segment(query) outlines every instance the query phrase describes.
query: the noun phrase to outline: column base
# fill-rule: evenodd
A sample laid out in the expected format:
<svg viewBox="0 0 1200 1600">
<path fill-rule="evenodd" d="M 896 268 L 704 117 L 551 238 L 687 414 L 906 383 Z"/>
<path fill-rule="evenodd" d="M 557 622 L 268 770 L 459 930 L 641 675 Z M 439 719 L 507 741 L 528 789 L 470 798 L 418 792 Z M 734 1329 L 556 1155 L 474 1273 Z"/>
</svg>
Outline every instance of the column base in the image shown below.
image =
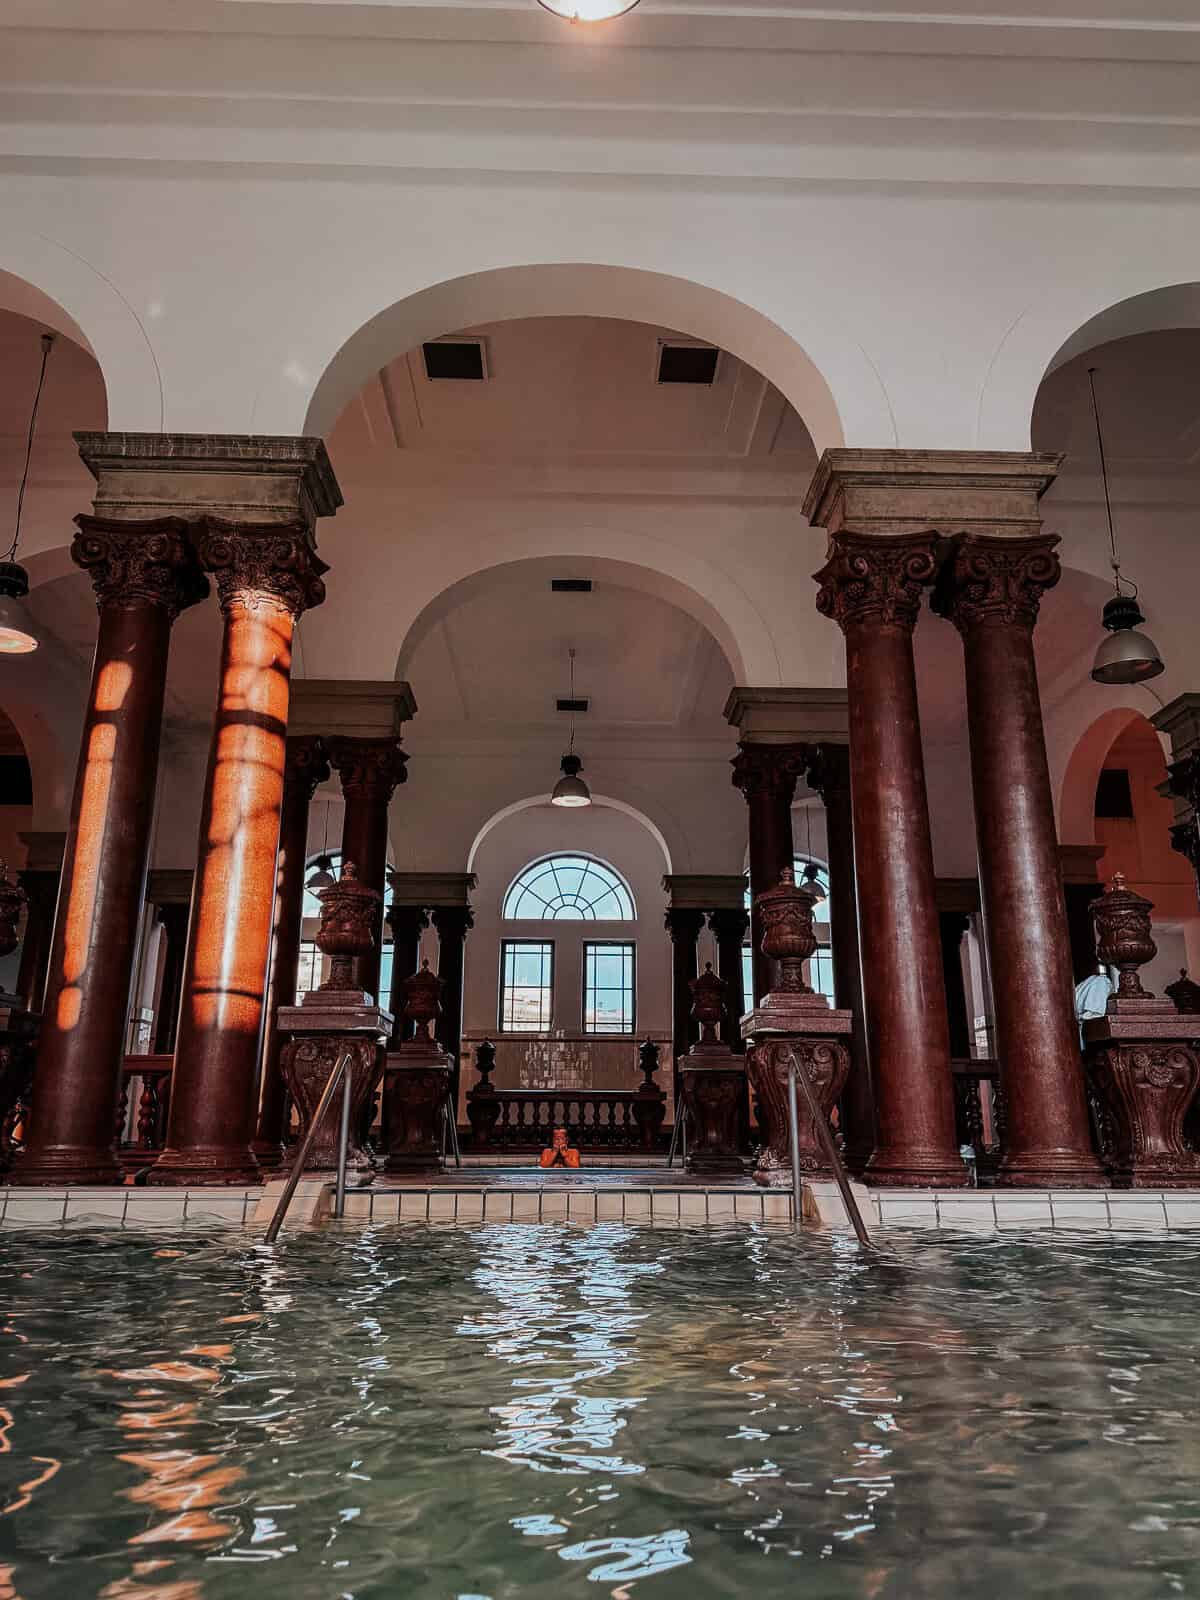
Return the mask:
<svg viewBox="0 0 1200 1600">
<path fill-rule="evenodd" d="M 256 1140 L 250 1144 L 250 1152 L 258 1168 L 264 1173 L 274 1173 L 285 1164 L 285 1151 L 280 1141 Z"/>
<path fill-rule="evenodd" d="M 1006 1154 L 1002 1160 L 995 1179 L 997 1187 L 1038 1189 L 1059 1188 L 1106 1188 L 1110 1183 L 1097 1156 L 1066 1150 L 1049 1150 Z"/>
<path fill-rule="evenodd" d="M 85 1147 L 60 1146 L 42 1150 L 29 1150 L 20 1154 L 5 1181 L 11 1185 L 51 1187 L 74 1186 L 110 1187 L 123 1184 L 124 1175 L 114 1151 Z"/>
<path fill-rule="evenodd" d="M 970 1173 L 960 1158 L 947 1159 L 940 1151 L 889 1151 L 877 1149 L 864 1168 L 864 1179 L 873 1187 L 928 1188 L 944 1189 L 970 1186 Z"/>
<path fill-rule="evenodd" d="M 152 1187 L 188 1187 L 246 1185 L 261 1183 L 262 1174 L 248 1147 L 219 1147 L 178 1150 L 165 1149 L 149 1172 L 146 1182 Z"/>
</svg>

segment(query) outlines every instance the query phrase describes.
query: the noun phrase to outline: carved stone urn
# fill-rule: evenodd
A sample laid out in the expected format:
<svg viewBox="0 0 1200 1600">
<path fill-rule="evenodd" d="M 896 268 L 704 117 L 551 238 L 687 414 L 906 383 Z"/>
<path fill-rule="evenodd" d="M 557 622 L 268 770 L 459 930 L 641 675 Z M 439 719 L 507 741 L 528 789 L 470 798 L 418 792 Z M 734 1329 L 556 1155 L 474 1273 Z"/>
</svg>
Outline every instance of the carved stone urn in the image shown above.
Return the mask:
<svg viewBox="0 0 1200 1600">
<path fill-rule="evenodd" d="M 300 1141 L 306 1136 L 332 1068 L 343 1054 L 351 1055 L 351 1110 L 347 1165 L 348 1181 L 357 1184 L 369 1182 L 374 1171 L 371 1155 L 359 1138 L 383 1068 L 383 1048 L 392 1026 L 391 1014 L 374 1004 L 355 982 L 356 963 L 373 948 L 381 895 L 358 882 L 356 865 L 346 861 L 339 882 L 319 892 L 322 909 L 316 944 L 330 959 L 330 972 L 325 982 L 305 995 L 302 1005 L 279 1008 L 278 1027 L 289 1039 L 281 1054 L 281 1070 L 298 1113 Z M 305 1171 L 326 1172 L 336 1169 L 341 1107 L 340 1091 L 326 1110 L 306 1162 Z"/>
<path fill-rule="evenodd" d="M 727 1000 L 727 986 L 713 971 L 710 962 L 702 974 L 690 981 L 694 1015 L 701 1025 L 701 1038 L 680 1061 L 680 1078 L 689 1126 L 686 1169 L 700 1173 L 743 1173 L 745 1165 L 742 1152 L 746 1082 L 744 1058 L 732 1051 L 717 1035 Z"/>
<path fill-rule="evenodd" d="M 666 1095 L 654 1077 L 660 1066 L 658 1043 L 647 1038 L 639 1047 L 639 1064 L 643 1074 L 643 1081 L 638 1087 L 632 1110 L 642 1151 L 651 1155 L 658 1149 L 665 1113 Z"/>
<path fill-rule="evenodd" d="M 435 1041 L 432 1027 L 441 1013 L 442 982 L 425 961 L 420 970 L 402 983 L 404 1016 L 414 1025 L 414 1036 L 393 1049 L 387 1057 L 384 1092 L 385 1170 L 388 1174 L 438 1173 L 444 1169 L 443 1148 L 446 1115 L 455 1113 L 447 1106 L 454 1061 Z"/>
<path fill-rule="evenodd" d="M 466 1111 L 472 1132 L 472 1147 L 480 1150 L 490 1148 L 501 1111 L 501 1100 L 497 1090 L 491 1081 L 490 1074 L 495 1068 L 495 1045 L 486 1039 L 474 1047 L 474 1063 L 480 1078 L 466 1096 Z"/>
<path fill-rule="evenodd" d="M 28 898 L 24 889 L 9 877 L 6 863 L 0 860 L 0 957 L 10 955 L 19 945 L 18 926 L 19 920 Z"/>
<path fill-rule="evenodd" d="M 1087 1075 L 1102 1105 L 1108 1137 L 1104 1159 L 1113 1184 L 1138 1189 L 1200 1186 L 1200 1159 L 1185 1136 L 1184 1124 L 1200 1085 L 1200 1060 L 1195 1041 L 1173 1003 L 1157 1000 L 1141 984 L 1138 969 L 1155 955 L 1150 918 L 1152 903 L 1127 889 L 1121 875 L 1116 873 L 1108 889 L 1091 904 L 1099 960 L 1117 967 L 1121 975 L 1117 993 L 1109 1000 L 1105 1017 L 1083 1023 Z"/>
<path fill-rule="evenodd" d="M 1151 914 L 1154 903 L 1128 889 L 1124 876 L 1117 872 L 1105 892 L 1091 902 L 1090 909 L 1095 929 L 1097 957 L 1104 965 L 1117 968 L 1119 975 L 1117 1000 L 1146 1000 L 1154 998 L 1141 984 L 1138 969 L 1153 959 L 1158 950 L 1152 936 Z"/>
<path fill-rule="evenodd" d="M 761 948 L 773 965 L 774 985 L 758 1007 L 741 1020 L 741 1034 L 747 1042 L 747 1068 L 758 1108 L 763 1143 L 754 1173 L 756 1183 L 782 1187 L 791 1181 L 791 1147 L 787 1089 L 790 1060 L 793 1052 L 812 1086 L 823 1117 L 827 1120 L 843 1089 L 850 1066 L 846 1041 L 853 1027 L 849 1010 L 836 1010 L 804 980 L 803 967 L 819 944 L 813 926 L 813 909 L 819 898 L 808 884 L 796 885 L 793 870 L 785 867 L 778 885 L 755 898 L 756 919 L 762 930 Z M 798 1086 L 799 1164 L 802 1172 L 817 1178 L 832 1177 L 819 1143 L 816 1126 L 802 1090 Z"/>
</svg>

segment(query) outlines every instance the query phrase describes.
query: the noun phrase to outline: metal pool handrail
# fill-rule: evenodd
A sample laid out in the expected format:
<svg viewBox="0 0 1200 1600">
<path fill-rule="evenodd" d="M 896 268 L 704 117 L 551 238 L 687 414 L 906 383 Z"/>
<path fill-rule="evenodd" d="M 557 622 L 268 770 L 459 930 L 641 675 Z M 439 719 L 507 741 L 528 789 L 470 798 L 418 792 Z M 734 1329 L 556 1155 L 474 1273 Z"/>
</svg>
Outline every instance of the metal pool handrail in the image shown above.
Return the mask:
<svg viewBox="0 0 1200 1600">
<path fill-rule="evenodd" d="M 338 1059 L 324 1087 L 308 1130 L 297 1152 L 292 1169 L 274 1214 L 266 1230 L 265 1241 L 270 1244 L 275 1241 L 304 1170 L 310 1149 L 340 1081 L 344 1082 L 344 1090 L 338 1156 L 337 1199 L 335 1203 L 335 1215 L 340 1216 L 344 1202 L 346 1154 L 348 1141 L 352 1054 L 345 1051 Z"/>
<path fill-rule="evenodd" d="M 790 1064 L 788 1081 L 794 1204 L 797 1223 L 800 1217 L 802 1191 L 799 1160 L 798 1113 L 795 1087 L 797 1078 L 801 1083 L 822 1150 L 833 1171 L 846 1209 L 860 1243 L 866 1250 L 874 1248 L 849 1182 L 842 1160 L 808 1078 L 794 1051 L 789 1053 Z"/>
</svg>

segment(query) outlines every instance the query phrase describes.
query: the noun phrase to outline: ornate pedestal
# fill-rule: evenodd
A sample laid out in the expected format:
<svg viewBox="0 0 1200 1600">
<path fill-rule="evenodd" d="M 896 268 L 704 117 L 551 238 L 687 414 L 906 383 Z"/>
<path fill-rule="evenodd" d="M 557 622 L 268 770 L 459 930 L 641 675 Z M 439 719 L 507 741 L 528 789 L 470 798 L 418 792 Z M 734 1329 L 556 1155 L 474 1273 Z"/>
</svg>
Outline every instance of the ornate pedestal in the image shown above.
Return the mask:
<svg viewBox="0 0 1200 1600">
<path fill-rule="evenodd" d="M 741 1151 L 742 1108 L 746 1091 L 745 1061 L 719 1040 L 717 1031 L 724 1009 L 726 986 L 708 964 L 704 973 L 690 983 L 694 1002 L 693 1011 L 701 1024 L 701 1040 L 679 1062 L 682 1091 L 691 1120 L 686 1168 L 698 1173 L 743 1173 L 745 1165 Z"/>
<path fill-rule="evenodd" d="M 1185 1140 L 1183 1124 L 1200 1084 L 1200 1038 L 1188 1035 L 1175 1005 L 1154 999 L 1141 985 L 1137 970 L 1157 953 L 1151 934 L 1151 902 L 1126 889 L 1122 875 L 1117 873 L 1105 893 L 1092 904 L 1099 960 L 1119 970 L 1118 993 L 1109 1000 L 1105 1017 L 1084 1023 L 1085 1061 L 1089 1078 L 1102 1103 L 1108 1126 L 1106 1165 L 1114 1185 L 1141 1189 L 1200 1186 L 1200 1158 Z"/>
<path fill-rule="evenodd" d="M 780 885 L 757 898 L 756 907 L 763 932 L 762 944 L 774 967 L 773 987 L 761 1004 L 741 1020 L 741 1035 L 747 1042 L 747 1068 L 766 1138 L 753 1177 L 763 1185 L 787 1185 L 792 1174 L 788 1102 L 789 1059 L 793 1051 L 814 1090 L 822 1115 L 827 1118 L 845 1086 L 849 1068 L 848 1042 L 854 1025 L 851 1010 L 833 1010 L 824 997 L 813 992 L 803 978 L 803 962 L 811 957 L 817 942 L 812 926 L 813 891 L 806 886 L 796 886 L 791 868 L 782 873 Z M 821 1152 L 814 1121 L 801 1087 L 797 1086 L 800 1170 L 821 1179 L 833 1176 Z"/>
<path fill-rule="evenodd" d="M 479 1080 L 466 1095 L 466 1112 L 472 1131 L 472 1148 L 476 1150 L 488 1150 L 501 1110 L 501 1099 L 489 1075 L 495 1068 L 495 1045 L 485 1040 L 475 1047 L 474 1062 L 479 1074 Z"/>
<path fill-rule="evenodd" d="M 639 1048 L 639 1062 L 644 1075 L 643 1081 L 639 1086 L 633 1106 L 633 1115 L 638 1131 L 642 1152 L 652 1155 L 659 1147 L 660 1136 L 665 1116 L 665 1093 L 653 1078 L 659 1067 L 659 1046 L 652 1040 L 646 1039 Z"/>
<path fill-rule="evenodd" d="M 383 1065 L 383 1052 L 392 1028 L 392 1014 L 379 1008 L 355 983 L 355 966 L 371 945 L 380 896 L 358 882 L 355 864 L 346 861 L 339 882 L 321 891 L 322 919 L 316 942 L 323 953 L 332 957 L 330 976 L 321 987 L 306 994 L 302 1006 L 281 1007 L 277 1014 L 277 1031 L 288 1038 L 281 1055 L 281 1070 L 300 1117 L 300 1140 L 308 1133 L 324 1086 L 340 1055 L 351 1053 L 351 1110 L 347 1165 L 348 1182 L 356 1184 L 370 1183 L 374 1171 L 371 1157 L 356 1135 L 364 1123 L 363 1110 L 374 1093 Z M 340 1126 L 341 1093 L 330 1103 L 318 1129 L 306 1163 L 305 1171 L 324 1171 L 336 1169 Z"/>
<path fill-rule="evenodd" d="M 415 1036 L 387 1055 L 384 1085 L 385 1172 L 389 1174 L 431 1173 L 443 1171 L 443 1129 L 454 1062 L 432 1038 L 431 1025 L 439 1015 L 441 982 L 425 963 L 421 971 L 403 983 L 405 1015 L 416 1024 Z"/>
</svg>

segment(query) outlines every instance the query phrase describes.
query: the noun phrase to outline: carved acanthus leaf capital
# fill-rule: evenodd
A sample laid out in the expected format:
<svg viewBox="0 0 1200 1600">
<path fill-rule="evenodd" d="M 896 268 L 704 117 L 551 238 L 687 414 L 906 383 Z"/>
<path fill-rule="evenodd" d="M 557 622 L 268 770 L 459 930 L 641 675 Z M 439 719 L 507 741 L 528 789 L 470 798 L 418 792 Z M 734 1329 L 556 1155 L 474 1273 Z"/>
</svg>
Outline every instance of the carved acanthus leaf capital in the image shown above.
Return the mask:
<svg viewBox="0 0 1200 1600">
<path fill-rule="evenodd" d="M 322 576 L 329 568 L 317 555 L 311 534 L 303 524 L 238 524 L 209 516 L 197 525 L 196 543 L 202 566 L 214 576 L 223 610 L 235 605 L 252 608 L 272 606 L 284 609 L 296 618 L 326 598 Z"/>
<path fill-rule="evenodd" d="M 286 789 L 304 793 L 306 803 L 311 801 L 317 787 L 330 777 L 330 767 L 323 740 L 317 735 L 292 735 L 286 739 L 284 780 Z"/>
<path fill-rule="evenodd" d="M 1023 538 L 1006 538 L 966 533 L 957 535 L 939 573 L 932 600 L 934 610 L 949 619 L 964 635 L 979 626 L 1017 626 L 1033 629 L 1043 593 L 1057 584 L 1062 572 L 1055 548 L 1060 541 L 1056 535 L 1040 535 Z"/>
<path fill-rule="evenodd" d="M 823 743 L 810 746 L 805 776 L 810 788 L 819 795 L 828 810 L 849 805 L 851 788 L 849 750 L 847 745 Z"/>
<path fill-rule="evenodd" d="M 347 798 L 364 799 L 387 805 L 396 787 L 406 781 L 407 756 L 396 738 L 364 738 L 336 736 L 326 740 L 325 745 L 331 765 L 338 771 L 343 793 Z"/>
<path fill-rule="evenodd" d="M 134 522 L 112 520 L 81 514 L 74 519 L 78 528 L 71 547 L 71 557 L 91 578 L 99 606 L 159 606 L 168 612 L 172 620 L 184 609 L 206 598 L 210 588 L 187 536 L 187 524 L 182 519 L 166 518 Z"/>
<path fill-rule="evenodd" d="M 937 565 L 937 537 L 931 534 L 916 537 L 875 535 L 846 531 L 832 535 L 826 565 L 813 577 L 820 586 L 816 604 L 818 612 L 834 620 L 842 628 L 861 623 L 898 625 L 912 630 L 918 618 L 923 589 L 933 581 Z"/>
<path fill-rule="evenodd" d="M 766 744 L 742 743 L 732 763 L 732 782 L 748 800 L 765 796 L 790 806 L 794 797 L 797 778 L 804 772 L 808 759 L 808 747 L 801 744 Z"/>
<path fill-rule="evenodd" d="M 1200 751 L 1193 752 L 1171 763 L 1168 768 L 1167 782 L 1170 793 L 1190 805 L 1195 811 L 1200 812 Z"/>
</svg>

